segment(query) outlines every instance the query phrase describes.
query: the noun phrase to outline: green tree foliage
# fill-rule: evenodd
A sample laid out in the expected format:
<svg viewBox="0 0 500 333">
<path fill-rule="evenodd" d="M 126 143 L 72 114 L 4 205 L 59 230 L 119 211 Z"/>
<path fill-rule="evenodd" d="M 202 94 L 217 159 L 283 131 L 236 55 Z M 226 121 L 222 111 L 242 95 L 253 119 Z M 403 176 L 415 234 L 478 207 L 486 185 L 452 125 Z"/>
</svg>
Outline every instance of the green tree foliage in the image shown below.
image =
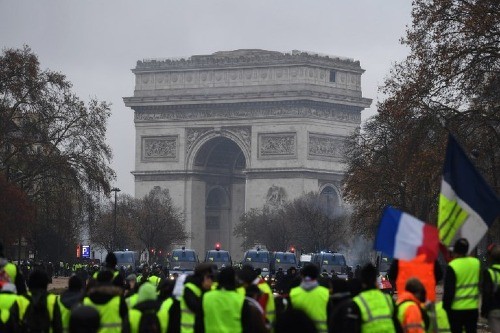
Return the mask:
<svg viewBox="0 0 500 333">
<path fill-rule="evenodd" d="M 378 114 L 368 120 L 364 127 L 347 142 L 346 149 L 347 176 L 345 180 L 345 197 L 355 208 L 355 222 L 366 235 L 372 236 L 382 208 L 387 204 L 392 204 L 424 220 L 435 222 L 442 166 L 448 132 L 454 134 L 471 157 L 474 163 L 498 193 L 500 166 L 500 135 L 500 2 L 492 0 L 418 0 L 413 2 L 412 23 L 401 42 L 410 48 L 410 55 L 402 62 L 395 65 L 381 90 L 387 98 L 378 105 Z"/>
<path fill-rule="evenodd" d="M 111 181 L 114 177 L 114 172 L 109 166 L 111 155 L 111 149 L 105 142 L 106 124 L 110 114 L 109 104 L 92 99 L 86 104 L 71 91 L 71 84 L 63 74 L 47 70 L 42 70 L 37 57 L 28 46 L 21 49 L 5 49 L 0 56 L 0 174 L 4 175 L 7 181 L 17 183 L 27 195 L 35 210 L 36 219 L 22 231 L 24 238 L 31 240 L 29 249 L 44 259 L 53 259 L 72 256 L 79 229 L 84 222 L 93 216 L 89 203 L 93 201 L 103 193 L 109 193 Z M 12 239 L 6 239 L 5 243 L 10 243 Z"/>
<path fill-rule="evenodd" d="M 257 244 L 264 244 L 269 250 L 278 251 L 286 251 L 290 246 L 307 251 L 316 251 L 328 249 L 337 249 L 345 243 L 344 237 L 348 234 L 348 226 L 346 217 L 342 214 L 331 214 L 325 207 L 318 193 L 310 192 L 290 201 L 286 201 L 280 206 L 265 205 L 262 209 L 252 209 L 241 216 L 240 223 L 234 228 L 234 235 L 243 238 L 242 249 L 252 248 Z"/>
</svg>

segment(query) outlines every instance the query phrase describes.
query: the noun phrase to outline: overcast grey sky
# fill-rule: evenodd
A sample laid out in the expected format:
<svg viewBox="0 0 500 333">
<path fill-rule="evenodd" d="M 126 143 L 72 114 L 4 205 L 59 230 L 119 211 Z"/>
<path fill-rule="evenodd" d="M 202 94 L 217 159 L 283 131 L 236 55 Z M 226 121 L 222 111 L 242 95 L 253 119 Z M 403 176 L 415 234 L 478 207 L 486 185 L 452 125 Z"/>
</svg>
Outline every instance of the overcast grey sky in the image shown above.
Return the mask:
<svg viewBox="0 0 500 333">
<path fill-rule="evenodd" d="M 363 96 L 373 99 L 372 107 L 362 113 L 362 120 L 375 113 L 376 102 L 381 99 L 377 89 L 395 61 L 402 60 L 409 51 L 398 43 L 410 22 L 411 0 L 254 0 L 146 1 L 116 0 L 94 1 L 69 0 L 49 1 L 0 0 L 0 47 L 5 48 L 18 48 L 27 43 L 38 56 L 42 67 L 62 72 L 73 84 L 73 91 L 84 100 L 94 97 L 112 103 L 112 115 L 108 125 L 107 141 L 113 149 L 114 156 L 112 166 L 118 175 L 114 185 L 122 189 L 125 193 L 134 194 L 134 184 L 131 172 L 134 168 L 134 140 L 135 134 L 132 110 L 125 107 L 121 97 L 133 95 L 134 77 L 130 70 L 135 67 L 136 61 L 145 58 L 161 58 L 208 54 L 222 50 L 254 48 L 287 52 L 295 49 L 355 58 L 366 71 L 362 78 Z"/>
</svg>

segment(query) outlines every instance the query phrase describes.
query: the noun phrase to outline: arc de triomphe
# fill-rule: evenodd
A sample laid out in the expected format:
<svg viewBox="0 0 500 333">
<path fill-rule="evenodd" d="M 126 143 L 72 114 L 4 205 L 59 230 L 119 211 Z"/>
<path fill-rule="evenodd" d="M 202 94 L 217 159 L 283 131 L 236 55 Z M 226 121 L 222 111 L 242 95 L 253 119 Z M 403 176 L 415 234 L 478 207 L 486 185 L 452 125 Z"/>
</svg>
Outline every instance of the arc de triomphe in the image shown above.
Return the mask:
<svg viewBox="0 0 500 333">
<path fill-rule="evenodd" d="M 124 98 L 125 104 L 134 110 L 136 134 L 135 161 L 135 196 L 142 197 L 155 187 L 168 188 L 175 204 L 184 212 L 187 232 L 192 236 L 186 245 L 195 249 L 202 258 L 204 251 L 219 242 L 237 258 L 241 255 L 240 241 L 233 236 L 233 230 L 242 213 L 252 208 L 261 208 L 266 202 L 277 203 L 286 199 L 292 199 L 310 191 L 318 191 L 327 197 L 334 208 L 340 205 L 340 183 L 344 168 L 341 162 L 340 150 L 343 140 L 359 126 L 361 110 L 370 106 L 371 100 L 361 96 L 361 76 L 364 72 L 358 61 L 297 51 L 287 53 L 259 50 L 237 50 L 179 59 L 151 60 L 138 61 L 135 70 L 135 88 L 133 96 Z"/>
</svg>

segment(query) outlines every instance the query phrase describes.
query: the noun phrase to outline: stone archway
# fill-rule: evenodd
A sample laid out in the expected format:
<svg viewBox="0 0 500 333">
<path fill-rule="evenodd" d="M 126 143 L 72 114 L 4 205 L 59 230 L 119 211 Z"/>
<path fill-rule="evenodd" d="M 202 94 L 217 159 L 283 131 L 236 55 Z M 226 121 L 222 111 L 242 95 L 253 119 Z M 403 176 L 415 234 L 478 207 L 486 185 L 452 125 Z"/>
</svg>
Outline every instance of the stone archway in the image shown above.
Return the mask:
<svg viewBox="0 0 500 333">
<path fill-rule="evenodd" d="M 239 243 L 233 236 L 233 230 L 235 225 L 239 220 L 240 215 L 244 212 L 245 202 L 245 175 L 246 161 L 243 151 L 234 141 L 226 137 L 218 136 L 207 140 L 194 152 L 192 168 L 195 178 L 193 182 L 192 221 L 193 243 L 197 245 L 204 251 L 212 248 L 216 242 L 221 242 L 222 248 L 234 252 L 239 250 Z"/>
</svg>

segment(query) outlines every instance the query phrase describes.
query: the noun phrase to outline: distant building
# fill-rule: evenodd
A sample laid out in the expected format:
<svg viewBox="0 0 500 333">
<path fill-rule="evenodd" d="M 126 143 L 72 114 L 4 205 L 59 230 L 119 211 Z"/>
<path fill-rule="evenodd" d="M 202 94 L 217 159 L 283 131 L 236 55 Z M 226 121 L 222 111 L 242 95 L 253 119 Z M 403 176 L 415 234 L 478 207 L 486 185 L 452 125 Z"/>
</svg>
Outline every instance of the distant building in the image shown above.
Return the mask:
<svg viewBox="0 0 500 333">
<path fill-rule="evenodd" d="M 289 53 L 260 50 L 238 50 L 196 56 L 185 59 L 150 60 L 138 61 L 135 70 L 135 90 L 133 96 L 124 98 L 125 104 L 134 110 L 136 134 L 135 189 L 136 198 L 144 196 L 155 186 L 168 188 L 175 204 L 184 210 L 187 231 L 192 235 L 187 245 L 202 253 L 219 242 L 237 258 L 241 255 L 240 241 L 233 236 L 233 230 L 243 212 L 252 208 L 261 207 L 266 203 L 277 205 L 311 191 L 320 191 L 333 212 L 340 204 L 340 184 L 345 168 L 341 161 L 341 149 L 344 139 L 360 126 L 362 110 L 370 106 L 371 100 L 361 96 L 361 76 L 364 71 L 356 60 L 296 51 Z"/>
</svg>

